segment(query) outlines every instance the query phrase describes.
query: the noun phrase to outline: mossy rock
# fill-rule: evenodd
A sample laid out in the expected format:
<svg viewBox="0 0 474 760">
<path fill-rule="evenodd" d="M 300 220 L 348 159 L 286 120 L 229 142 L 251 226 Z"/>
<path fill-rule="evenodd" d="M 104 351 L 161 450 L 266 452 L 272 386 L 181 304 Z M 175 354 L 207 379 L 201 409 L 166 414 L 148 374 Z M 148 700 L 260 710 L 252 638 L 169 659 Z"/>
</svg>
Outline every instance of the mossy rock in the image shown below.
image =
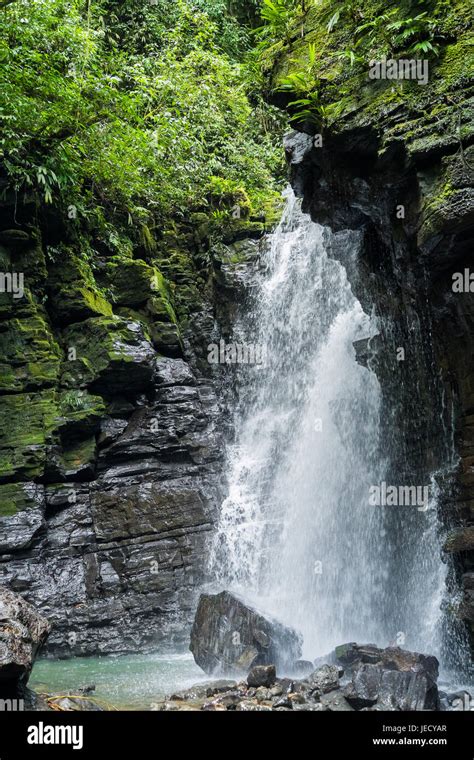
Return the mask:
<svg viewBox="0 0 474 760">
<path fill-rule="evenodd" d="M 39 393 L 33 393 L 9 395 L 0 397 L 0 481 L 13 480 L 32 480 L 43 475 L 46 459 L 46 444 L 51 441 L 57 413 L 56 394 L 55 390 L 49 390 Z"/>
<path fill-rule="evenodd" d="M 45 471 L 45 477 L 48 481 L 65 480 L 90 480 L 94 475 L 97 453 L 96 436 L 101 418 L 105 415 L 105 405 L 102 398 L 82 390 L 72 390 L 58 394 L 53 443 L 47 450 L 47 459 Z"/>
<path fill-rule="evenodd" d="M 118 316 L 92 318 L 80 324 L 70 326 L 63 332 L 63 339 L 66 355 L 74 357 L 63 365 L 62 384 L 70 386 L 77 386 L 93 384 L 94 389 L 107 394 L 126 392 L 134 393 L 142 391 L 150 384 L 153 373 L 153 363 L 156 355 L 145 334 L 146 328 L 141 322 L 124 319 Z"/>
<path fill-rule="evenodd" d="M 97 286 L 90 264 L 71 248 L 64 246 L 61 250 L 61 254 L 49 268 L 48 294 L 49 298 L 48 307 L 54 320 L 63 324 L 81 321 L 98 315 L 111 316 L 113 312 L 111 306 L 104 295 Z"/>
<path fill-rule="evenodd" d="M 54 385 L 57 381 L 60 372 L 61 352 L 59 347 L 46 320 L 46 316 L 44 310 L 32 303 L 29 315 L 22 318 L 14 318 L 0 323 L 0 391 L 20 392 Z"/>
<path fill-rule="evenodd" d="M 95 436 L 90 436 L 79 440 L 72 440 L 60 446 L 54 446 L 48 449 L 47 465 L 45 471 L 45 477 L 48 482 L 65 481 L 85 481 L 93 479 L 95 470 L 95 466 L 97 455 L 97 446 Z"/>
<path fill-rule="evenodd" d="M 223 241 L 227 244 L 248 238 L 253 239 L 259 239 L 265 234 L 265 224 L 257 221 L 235 220 L 234 222 L 229 222 L 224 231 L 223 236 Z"/>
<path fill-rule="evenodd" d="M 435 247 L 443 248 L 443 258 L 454 248 L 454 256 L 462 256 L 462 248 L 459 242 L 456 246 L 448 244 L 448 235 L 459 230 L 469 229 L 474 224 L 474 192 L 471 173 L 469 167 L 474 159 L 474 147 L 470 146 L 464 153 L 446 157 L 430 172 L 420 173 L 420 183 L 422 190 L 420 222 L 418 226 L 417 239 L 418 247 L 429 255 Z"/>
<path fill-rule="evenodd" d="M 14 252 L 12 256 L 12 262 L 17 271 L 22 271 L 25 275 L 25 281 L 28 288 L 32 290 L 37 294 L 42 294 L 45 292 L 47 279 L 48 275 L 45 255 L 43 247 L 41 243 L 41 238 L 39 230 L 34 230 L 33 237 L 31 245 Z"/>
<path fill-rule="evenodd" d="M 183 355 L 183 346 L 180 328 L 175 324 L 159 322 L 153 322 L 150 326 L 150 331 L 152 342 L 158 352 L 166 356 L 179 357 Z"/>
<path fill-rule="evenodd" d="M 58 414 L 55 419 L 56 427 L 62 437 L 80 434 L 87 436 L 96 430 L 101 419 L 104 415 L 106 410 L 105 404 L 101 396 L 91 394 L 84 390 L 74 390 L 58 393 L 57 402 Z"/>
<path fill-rule="evenodd" d="M 38 508 L 38 503 L 35 497 L 38 486 L 32 483 L 6 483 L 0 485 L 0 518 L 12 516 L 18 512 L 30 508 Z"/>
<path fill-rule="evenodd" d="M 106 409 L 102 398 L 83 391 L 57 392 L 54 388 L 40 393 L 15 394 L 0 397 L 0 481 L 13 480 L 32 480 L 43 476 L 48 465 L 49 449 L 56 446 L 60 452 L 83 446 L 86 439 L 92 438 Z"/>
<path fill-rule="evenodd" d="M 137 306 L 144 305 L 154 294 L 159 288 L 159 281 L 162 277 L 158 270 L 141 260 L 112 260 L 107 264 L 106 273 L 106 279 L 111 291 L 114 304 L 121 306 Z"/>
</svg>

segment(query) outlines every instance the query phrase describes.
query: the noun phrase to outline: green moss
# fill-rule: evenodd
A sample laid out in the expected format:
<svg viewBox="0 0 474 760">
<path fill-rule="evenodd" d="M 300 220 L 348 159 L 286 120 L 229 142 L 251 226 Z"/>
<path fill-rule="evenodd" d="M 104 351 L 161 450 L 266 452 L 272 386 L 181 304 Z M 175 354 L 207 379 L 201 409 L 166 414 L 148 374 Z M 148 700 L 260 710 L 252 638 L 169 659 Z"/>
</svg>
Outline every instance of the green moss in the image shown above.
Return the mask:
<svg viewBox="0 0 474 760">
<path fill-rule="evenodd" d="M 153 283 L 156 275 L 155 270 L 142 260 L 120 260 L 112 259 L 107 265 L 105 278 L 111 292 L 114 304 L 121 306 L 137 306 L 145 304 L 153 293 Z"/>
<path fill-rule="evenodd" d="M 105 405 L 102 397 L 88 393 L 87 391 L 75 389 L 59 393 L 57 399 L 58 416 L 55 419 L 56 429 L 63 433 L 64 428 L 71 430 L 84 432 L 88 433 L 95 428 L 105 412 Z"/>
<path fill-rule="evenodd" d="M 131 392 L 140 388 L 149 381 L 152 373 L 151 362 L 154 356 L 153 350 L 145 335 L 146 325 L 140 321 L 124 319 L 118 316 L 112 317 L 96 317 L 68 327 L 63 334 L 66 353 L 72 359 L 64 364 L 63 385 L 74 386 L 87 385 L 100 380 L 103 387 L 110 392 L 121 390 L 128 384 L 127 390 Z"/>
<path fill-rule="evenodd" d="M 0 518 L 12 516 L 18 512 L 28 508 L 35 508 L 37 505 L 33 497 L 26 484 L 17 483 L 0 484 Z"/>
<path fill-rule="evenodd" d="M 78 292 L 80 296 L 82 296 L 83 301 L 88 310 L 92 314 L 101 314 L 107 316 L 112 316 L 113 312 L 111 306 L 103 296 L 92 290 L 88 290 L 85 288 L 80 288 Z"/>
<path fill-rule="evenodd" d="M 13 516 L 18 511 L 17 508 L 16 501 L 9 492 L 5 493 L 3 490 L 4 486 L 0 486 L 0 518 L 3 517 Z"/>
<path fill-rule="evenodd" d="M 48 390 L 40 393 L 18 394 L 0 397 L 0 481 L 14 478 L 26 480 L 32 480 L 43 475 L 46 458 L 46 445 L 51 442 L 57 413 L 56 394 L 55 390 Z"/>
<path fill-rule="evenodd" d="M 30 300 L 29 315 L 22 318 L 13 318 L 0 324 L 0 390 L 17 392 L 54 385 L 58 378 L 60 369 L 61 353 L 59 346 L 54 337 L 43 309 Z"/>
<path fill-rule="evenodd" d="M 59 474 L 65 477 L 70 477 L 75 475 L 83 470 L 91 467 L 96 457 L 96 443 L 95 436 L 91 436 L 87 438 L 67 445 L 67 443 L 63 444 L 60 454 L 56 457 L 55 464 Z"/>
<path fill-rule="evenodd" d="M 112 316 L 112 308 L 96 283 L 90 263 L 69 246 L 61 246 L 55 253 L 54 261 L 50 265 L 49 269 L 48 292 L 51 313 L 54 319 L 63 323 L 75 322 L 99 315 Z"/>
<path fill-rule="evenodd" d="M 265 226 L 263 222 L 241 220 L 237 220 L 228 224 L 224 232 L 223 239 L 226 243 L 247 238 L 261 238 L 265 232 Z"/>
<path fill-rule="evenodd" d="M 473 78 L 474 39 L 468 35 L 460 39 L 454 44 L 449 45 L 442 51 L 442 55 L 436 67 L 437 85 L 438 92 L 442 93 L 453 94 L 453 89 L 460 88 L 468 83 Z"/>
</svg>

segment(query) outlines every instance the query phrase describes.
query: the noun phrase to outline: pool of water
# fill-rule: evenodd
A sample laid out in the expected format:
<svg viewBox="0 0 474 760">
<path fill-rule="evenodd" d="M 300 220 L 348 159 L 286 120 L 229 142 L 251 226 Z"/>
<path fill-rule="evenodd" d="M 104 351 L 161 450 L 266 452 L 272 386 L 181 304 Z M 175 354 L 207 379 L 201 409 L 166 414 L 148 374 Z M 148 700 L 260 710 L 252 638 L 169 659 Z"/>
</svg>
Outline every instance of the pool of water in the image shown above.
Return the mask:
<svg viewBox="0 0 474 760">
<path fill-rule="evenodd" d="M 186 688 L 209 679 L 195 663 L 191 654 L 185 654 L 111 656 L 101 657 L 75 658 L 67 660 L 40 660 L 35 663 L 28 686 L 36 691 L 56 694 L 69 692 L 79 694 L 79 689 L 95 683 L 96 688 L 92 695 L 114 707 L 133 710 L 152 709 L 153 704 L 172 692 Z"/>
</svg>

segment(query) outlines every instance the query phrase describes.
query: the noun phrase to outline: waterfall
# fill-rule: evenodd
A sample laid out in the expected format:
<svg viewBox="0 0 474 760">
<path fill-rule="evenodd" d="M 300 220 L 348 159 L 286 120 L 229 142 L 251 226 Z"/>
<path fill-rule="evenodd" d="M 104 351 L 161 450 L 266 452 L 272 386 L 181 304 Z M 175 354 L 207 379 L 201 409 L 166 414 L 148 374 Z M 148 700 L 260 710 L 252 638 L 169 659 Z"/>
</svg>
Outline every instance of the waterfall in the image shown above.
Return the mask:
<svg viewBox="0 0 474 760">
<path fill-rule="evenodd" d="M 370 488 L 387 480 L 390 461 L 390 444 L 381 439 L 382 397 L 376 373 L 357 363 L 354 342 L 378 334 L 377 319 L 365 313 L 352 292 L 344 266 L 328 257 L 325 242 L 330 233 L 302 213 L 299 200 L 288 189 L 282 221 L 271 237 L 249 288 L 249 301 L 236 325 L 233 340 L 264 346 L 266 362 L 237 369 L 239 400 L 235 410 L 235 439 L 228 449 L 228 488 L 211 552 L 211 573 L 218 586 L 234 590 L 303 633 L 305 656 L 312 658 L 326 654 L 336 646 L 347 641 L 372 642 L 386 647 L 389 643 L 436 654 L 440 651 L 441 598 L 446 570 L 440 559 L 435 487 L 430 488 L 430 508 L 423 511 L 412 506 L 374 506 L 369 503 Z M 348 257 L 356 264 L 358 236 L 347 232 Z"/>
</svg>

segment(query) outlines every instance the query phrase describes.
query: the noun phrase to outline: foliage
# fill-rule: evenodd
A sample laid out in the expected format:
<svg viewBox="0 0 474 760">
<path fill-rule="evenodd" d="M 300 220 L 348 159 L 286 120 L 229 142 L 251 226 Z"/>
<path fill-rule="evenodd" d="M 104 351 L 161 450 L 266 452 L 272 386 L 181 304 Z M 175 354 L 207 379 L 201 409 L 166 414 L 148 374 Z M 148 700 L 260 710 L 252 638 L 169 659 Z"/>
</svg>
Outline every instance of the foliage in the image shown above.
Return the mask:
<svg viewBox="0 0 474 760">
<path fill-rule="evenodd" d="M 256 29 L 255 33 L 259 41 L 260 48 L 264 50 L 269 47 L 282 40 L 287 44 L 291 45 L 292 38 L 296 34 L 298 25 L 304 21 L 305 16 L 316 0 L 262 0 L 260 11 L 261 20 L 265 23 Z"/>
<path fill-rule="evenodd" d="M 429 12 L 425 10 L 415 15 L 409 15 L 412 8 L 424 4 L 423 0 L 418 0 L 389 8 L 383 12 L 378 12 L 367 18 L 367 12 L 362 3 L 357 0 L 348 0 L 340 4 L 327 23 L 327 29 L 330 33 L 338 23 L 344 18 L 354 21 L 364 21 L 356 26 L 354 37 L 354 42 L 356 47 L 362 44 L 366 47 L 371 47 L 380 42 L 385 43 L 388 53 L 403 49 L 407 54 L 426 53 L 438 53 L 438 47 L 433 41 L 436 31 L 436 26 L 434 18 L 430 17 Z"/>
<path fill-rule="evenodd" d="M 280 171 L 281 120 L 274 109 L 255 96 L 246 61 L 251 41 L 250 30 L 240 24 L 223 0 L 158 0 L 148 3 L 132 0 L 117 3 L 112 0 L 16 0 L 0 11 L 1 40 L 0 45 L 0 187 L 5 195 L 14 191 L 20 200 L 26 197 L 36 198 L 42 206 L 52 205 L 64 215 L 73 206 L 80 223 L 86 222 L 110 239 L 117 237 L 117 226 L 130 235 L 142 236 L 144 226 L 152 230 L 170 216 L 186 217 L 190 211 L 209 208 L 215 176 L 242 188 L 257 213 L 277 190 L 274 177 Z"/>
<path fill-rule="evenodd" d="M 312 6 L 323 20 L 327 37 L 331 37 L 337 32 L 337 38 L 345 44 L 332 54 L 343 65 L 362 70 L 370 59 L 384 55 L 402 55 L 410 57 L 438 56 L 443 35 L 440 31 L 438 0 L 401 0 L 397 3 L 363 2 L 359 0 L 346 0 L 337 3 L 326 1 Z M 290 70 L 278 79 L 278 89 L 296 97 L 289 104 L 295 121 L 312 121 L 322 126 L 333 118 L 337 118 L 340 111 L 337 101 L 324 105 L 324 82 L 320 76 L 320 63 L 324 58 L 324 45 L 316 47 L 315 42 L 310 42 L 299 59 L 290 58 Z M 298 30 L 305 18 L 301 4 L 291 0 L 262 0 L 262 17 L 267 23 L 259 32 L 262 65 L 268 67 L 270 58 L 277 59 L 284 45 L 290 52 L 297 41 L 300 52 L 301 48 Z"/>
</svg>

